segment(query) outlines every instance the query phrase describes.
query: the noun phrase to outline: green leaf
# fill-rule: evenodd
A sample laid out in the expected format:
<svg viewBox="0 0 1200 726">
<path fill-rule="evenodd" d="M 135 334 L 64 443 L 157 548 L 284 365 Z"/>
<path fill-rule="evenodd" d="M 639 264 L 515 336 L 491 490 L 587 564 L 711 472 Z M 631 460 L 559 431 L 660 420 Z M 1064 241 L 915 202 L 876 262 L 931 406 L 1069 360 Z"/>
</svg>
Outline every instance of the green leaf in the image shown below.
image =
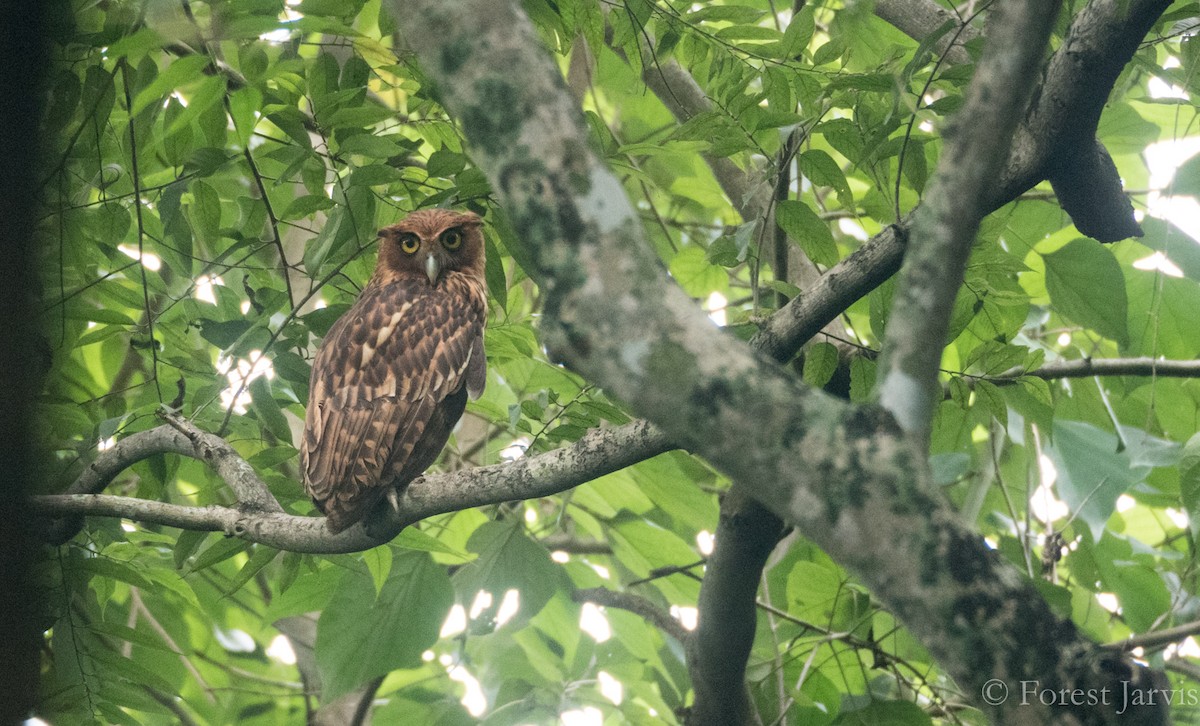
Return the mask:
<svg viewBox="0 0 1200 726">
<path fill-rule="evenodd" d="M 114 579 L 139 588 L 151 588 L 152 584 L 132 564 L 104 556 L 82 558 L 78 561 L 80 568 L 93 574 Z"/>
<path fill-rule="evenodd" d="M 251 136 L 257 124 L 258 114 L 261 110 L 263 101 L 262 94 L 254 87 L 244 87 L 231 92 L 228 97 L 230 113 L 239 142 L 243 149 L 249 148 Z"/>
<path fill-rule="evenodd" d="M 193 228 L 203 240 L 211 242 L 216 240 L 219 235 L 221 220 L 221 205 L 219 196 L 212 186 L 204 181 L 197 179 L 191 183 L 190 188 L 193 198 L 191 213 Z"/>
<path fill-rule="evenodd" d="M 1193 318 L 1196 310 L 1200 309 L 1200 284 L 1193 280 L 1172 277 L 1148 271 L 1132 270 L 1129 288 L 1129 327 L 1131 340 L 1130 349 L 1131 354 L 1187 360 L 1200 356 L 1200 326 L 1194 324 Z"/>
<path fill-rule="evenodd" d="M 389 545 L 382 545 L 362 552 L 363 558 L 375 586 L 376 596 L 380 595 L 390 572 L 393 558 L 391 549 Z"/>
<path fill-rule="evenodd" d="M 553 594 L 561 576 L 560 570 L 550 559 L 548 551 L 544 547 L 528 538 L 519 522 L 489 522 L 476 529 L 467 543 L 467 549 L 480 555 L 476 560 L 463 566 L 453 577 L 455 589 L 463 602 L 470 604 L 478 592 L 483 591 L 492 594 L 492 612 L 498 609 L 508 590 L 518 590 L 520 600 L 519 609 L 512 622 L 522 623 L 539 612 Z"/>
<path fill-rule="evenodd" d="M 195 54 L 175 59 L 169 66 L 135 96 L 130 111 L 131 115 L 137 115 L 153 102 L 157 101 L 183 84 L 194 81 L 211 62 L 207 56 L 202 54 Z"/>
<path fill-rule="evenodd" d="M 1045 448 L 1057 471 L 1057 491 L 1074 516 L 1086 523 L 1094 541 L 1098 541 L 1115 507 L 1117 498 L 1132 486 L 1144 480 L 1151 468 L 1143 466 L 1134 466 L 1127 452 L 1119 450 L 1119 442 L 1115 435 L 1084 422 L 1055 420 L 1053 441 Z"/>
<path fill-rule="evenodd" d="M 158 636 L 128 627 L 122 624 L 105 621 L 96 621 L 88 624 L 88 629 L 111 637 L 120 639 L 139 646 L 178 655 L 183 655 L 172 648 Z"/>
<path fill-rule="evenodd" d="M 457 153 L 443 147 L 430 155 L 427 165 L 428 174 L 432 177 L 450 177 L 465 169 L 466 158 L 463 154 Z"/>
<path fill-rule="evenodd" d="M 876 381 L 877 363 L 861 356 L 853 357 L 850 363 L 851 383 L 850 393 L 851 401 L 857 403 L 867 402 L 872 398 Z"/>
<path fill-rule="evenodd" d="M 221 349 L 229 348 L 246 332 L 255 325 L 251 320 L 239 319 L 223 322 L 203 318 L 199 320 L 201 336 L 206 340 Z"/>
<path fill-rule="evenodd" d="M 198 555 L 185 574 L 189 575 L 208 568 L 242 552 L 250 546 L 250 542 L 233 537 L 226 537 L 219 540 Z"/>
<path fill-rule="evenodd" d="M 183 530 L 177 539 L 175 548 L 173 552 L 174 564 L 177 569 L 181 569 L 188 559 L 196 552 L 199 547 L 212 533 L 204 531 L 194 530 Z"/>
<path fill-rule="evenodd" d="M 271 601 L 263 616 L 264 621 L 273 622 L 281 618 L 312 612 L 326 610 L 333 596 L 341 591 L 343 582 L 349 578 L 359 576 L 354 573 L 348 573 L 340 567 L 328 566 L 312 571 L 306 571 L 296 577 L 295 581 L 285 588 L 280 588 L 279 592 Z M 367 586 L 372 593 L 370 600 L 374 601 L 374 589 L 367 578 Z M 299 569 L 301 564 L 293 558 L 293 566 Z M 361 576 L 366 579 L 365 573 Z"/>
<path fill-rule="evenodd" d="M 497 247 L 490 238 L 485 238 L 486 255 L 485 260 L 485 279 L 488 289 L 489 297 L 496 302 L 502 313 L 507 312 L 508 296 L 508 287 L 507 278 L 503 264 L 503 259 Z"/>
<path fill-rule="evenodd" d="M 836 346 L 825 342 L 811 344 L 806 348 L 804 356 L 803 380 L 810 385 L 819 388 L 825 386 L 831 379 L 837 368 L 838 360 L 838 352 Z"/>
<path fill-rule="evenodd" d="M 844 710 L 835 722 L 836 726 L 931 726 L 932 718 L 915 703 L 911 701 L 879 701 L 871 700 L 863 708 L 851 711 Z"/>
<path fill-rule="evenodd" d="M 1170 186 L 1171 193 L 1178 195 L 1188 195 L 1200 198 L 1200 154 L 1196 154 L 1178 166 Z"/>
<path fill-rule="evenodd" d="M 358 154 L 379 159 L 387 159 L 402 153 L 403 149 L 396 141 L 402 141 L 404 137 L 386 136 L 379 136 L 369 133 L 359 133 L 342 141 L 339 145 L 340 153 Z"/>
<path fill-rule="evenodd" d="M 234 578 L 226 591 L 227 595 L 237 591 L 279 555 L 280 551 L 274 548 L 260 544 L 253 546 L 253 553 Z"/>
<path fill-rule="evenodd" d="M 352 127 L 368 127 L 392 118 L 397 114 L 394 110 L 381 106 L 360 106 L 343 108 L 336 111 L 325 121 L 326 125 L 333 127 L 343 126 Z"/>
<path fill-rule="evenodd" d="M 428 552 L 449 555 L 457 559 L 465 561 L 473 558 L 464 552 L 449 545 L 415 527 L 407 527 L 393 540 L 391 544 L 411 550 Z"/>
<path fill-rule="evenodd" d="M 727 276 L 723 269 L 709 262 L 705 250 L 698 246 L 691 245 L 681 248 L 669 265 L 671 274 L 688 295 L 699 298 L 708 296 L 711 292 L 724 290 L 727 284 Z"/>
<path fill-rule="evenodd" d="M 796 159 L 801 173 L 811 181 L 814 185 L 832 187 L 837 193 L 839 201 L 844 207 L 852 209 L 854 205 L 854 199 L 844 173 L 840 167 L 832 157 L 824 151 L 819 149 L 802 152 Z"/>
<path fill-rule="evenodd" d="M 1079 237 L 1053 253 L 1044 256 L 1046 271 L 1046 284 L 1054 309 L 1069 320 L 1087 327 L 1125 347 L 1129 344 L 1125 282 L 1120 266 L 1109 250 L 1096 241 Z"/>
<path fill-rule="evenodd" d="M 1200 539 L 1200 432 L 1192 436 L 1184 446 L 1182 459 L 1179 466 L 1180 486 L 1183 502 L 1187 511 L 1190 529 L 1194 539 Z"/>
<path fill-rule="evenodd" d="M 820 219 L 807 203 L 794 200 L 784 200 L 777 203 L 776 210 L 776 220 L 781 229 L 792 239 L 796 241 L 813 262 L 828 267 L 837 263 L 838 254 L 829 225 Z"/>
<path fill-rule="evenodd" d="M 298 453 L 297 449 L 289 445 L 282 445 L 267 448 L 249 457 L 248 462 L 256 469 L 267 469 L 272 468 L 280 464 L 294 459 Z"/>
<path fill-rule="evenodd" d="M 224 96 L 226 89 L 226 81 L 224 76 L 213 76 L 205 78 L 190 96 L 188 107 L 165 128 L 164 134 L 168 136 L 174 133 L 218 104 Z"/>
<path fill-rule="evenodd" d="M 290 426 L 281 409 L 271 393 L 271 385 L 266 376 L 259 376 L 249 383 L 248 388 L 251 396 L 253 409 L 257 417 L 276 438 L 287 444 L 292 444 L 292 435 Z"/>
<path fill-rule="evenodd" d="M 300 318 L 311 331 L 318 336 L 325 336 L 336 321 L 349 310 L 349 304 L 338 304 L 322 308 L 300 316 Z"/>
<path fill-rule="evenodd" d="M 981 379 L 976 381 L 975 394 L 978 401 L 984 404 L 993 417 L 1004 426 L 1007 422 L 1007 404 L 999 388 L 990 382 Z"/>
<path fill-rule="evenodd" d="M 443 622 L 453 601 L 452 589 L 444 570 L 423 553 L 408 552 L 395 555 L 388 578 L 378 596 L 372 578 L 365 573 L 351 572 L 346 574 L 333 598 L 319 617 L 315 651 L 323 685 L 322 701 L 329 701 L 376 677 L 400 668 L 414 668 L 421 664 L 421 654 L 436 642 Z"/>
</svg>

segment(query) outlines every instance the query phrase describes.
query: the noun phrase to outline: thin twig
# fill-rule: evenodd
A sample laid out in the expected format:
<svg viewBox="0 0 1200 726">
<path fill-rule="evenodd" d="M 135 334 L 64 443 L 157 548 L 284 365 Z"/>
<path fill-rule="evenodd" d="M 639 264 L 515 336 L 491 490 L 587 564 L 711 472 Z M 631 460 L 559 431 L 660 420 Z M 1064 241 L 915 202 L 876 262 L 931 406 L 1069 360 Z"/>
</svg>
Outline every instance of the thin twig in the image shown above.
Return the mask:
<svg viewBox="0 0 1200 726">
<path fill-rule="evenodd" d="M 152 374 L 159 402 L 163 400 L 161 388 L 158 378 L 157 342 L 155 338 L 154 323 L 154 315 L 151 308 L 144 254 L 144 246 L 145 230 L 142 212 L 141 189 L 137 142 L 131 90 L 130 65 L 127 60 L 122 59 L 121 64 L 126 109 L 129 115 L 128 126 L 130 142 L 131 170 L 134 195 L 134 204 L 137 232 L 138 263 L 141 277 L 144 307 L 149 335 L 149 346 L 152 358 Z"/>
<path fill-rule="evenodd" d="M 629 593 L 612 591 L 606 588 L 599 587 L 575 590 L 570 597 L 577 603 L 591 602 L 603 606 L 626 610 L 642 617 L 649 621 L 681 644 L 685 644 L 691 636 L 690 632 L 677 620 L 646 598 Z"/>
</svg>

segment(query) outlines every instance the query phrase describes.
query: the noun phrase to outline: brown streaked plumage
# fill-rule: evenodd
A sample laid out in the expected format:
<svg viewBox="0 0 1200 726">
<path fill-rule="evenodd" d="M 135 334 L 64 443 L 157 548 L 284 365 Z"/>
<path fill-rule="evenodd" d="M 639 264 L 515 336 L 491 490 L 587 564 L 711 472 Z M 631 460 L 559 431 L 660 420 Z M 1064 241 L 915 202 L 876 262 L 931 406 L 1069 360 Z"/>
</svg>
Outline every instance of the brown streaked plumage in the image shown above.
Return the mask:
<svg viewBox="0 0 1200 726">
<path fill-rule="evenodd" d="M 439 209 L 416 211 L 398 223 L 381 230 L 379 255 L 375 272 L 353 306 L 334 324 L 320 346 L 312 370 L 301 457 L 306 490 L 327 518 L 327 526 L 335 534 L 362 520 L 386 494 L 420 476 L 436 459 L 465 408 L 467 397 L 477 398 L 483 390 L 486 378 L 483 337 L 487 309 L 481 219 L 475 214 Z"/>
</svg>

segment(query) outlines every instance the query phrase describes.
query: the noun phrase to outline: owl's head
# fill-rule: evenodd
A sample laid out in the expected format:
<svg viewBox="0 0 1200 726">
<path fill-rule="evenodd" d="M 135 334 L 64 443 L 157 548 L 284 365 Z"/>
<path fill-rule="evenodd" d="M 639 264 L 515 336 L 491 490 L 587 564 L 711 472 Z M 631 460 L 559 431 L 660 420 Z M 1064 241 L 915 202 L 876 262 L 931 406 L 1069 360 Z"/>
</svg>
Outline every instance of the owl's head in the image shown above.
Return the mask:
<svg viewBox="0 0 1200 726">
<path fill-rule="evenodd" d="M 450 271 L 460 271 L 482 280 L 484 273 L 484 243 L 481 229 L 482 221 L 477 214 L 443 209 L 423 209 L 412 213 L 400 221 L 379 231 L 380 249 L 375 276 L 385 281 L 417 273 L 427 279 L 436 288 Z"/>
</svg>

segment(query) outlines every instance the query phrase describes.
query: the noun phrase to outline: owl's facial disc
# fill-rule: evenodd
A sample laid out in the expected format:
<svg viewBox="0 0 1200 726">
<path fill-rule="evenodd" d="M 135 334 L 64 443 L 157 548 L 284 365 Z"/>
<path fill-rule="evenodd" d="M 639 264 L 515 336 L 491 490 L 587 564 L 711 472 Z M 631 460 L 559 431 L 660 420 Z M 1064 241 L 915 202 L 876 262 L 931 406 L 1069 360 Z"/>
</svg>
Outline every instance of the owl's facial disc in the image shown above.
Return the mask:
<svg viewBox="0 0 1200 726">
<path fill-rule="evenodd" d="M 424 268 L 431 285 L 436 286 L 441 270 L 441 265 L 437 255 L 432 253 L 426 258 Z"/>
</svg>

